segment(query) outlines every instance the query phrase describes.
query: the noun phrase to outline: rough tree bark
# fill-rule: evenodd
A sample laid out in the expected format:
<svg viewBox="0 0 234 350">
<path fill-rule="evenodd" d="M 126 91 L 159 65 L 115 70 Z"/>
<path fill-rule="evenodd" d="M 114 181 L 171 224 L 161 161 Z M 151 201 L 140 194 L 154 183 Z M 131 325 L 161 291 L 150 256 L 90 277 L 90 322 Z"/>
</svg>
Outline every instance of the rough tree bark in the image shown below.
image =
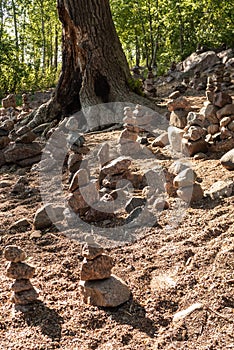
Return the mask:
<svg viewBox="0 0 234 350">
<path fill-rule="evenodd" d="M 132 93 L 129 87 L 129 82 L 131 77 L 127 61 L 113 23 L 109 4 L 109 0 L 57 0 L 58 15 L 63 27 L 62 54 L 62 72 L 53 97 L 49 103 L 38 110 L 34 119 L 33 127 L 37 118 L 43 122 L 64 116 L 68 116 L 78 111 L 82 108 L 102 103 L 121 101 L 129 101 L 135 103 L 142 103 L 143 98 Z"/>
</svg>

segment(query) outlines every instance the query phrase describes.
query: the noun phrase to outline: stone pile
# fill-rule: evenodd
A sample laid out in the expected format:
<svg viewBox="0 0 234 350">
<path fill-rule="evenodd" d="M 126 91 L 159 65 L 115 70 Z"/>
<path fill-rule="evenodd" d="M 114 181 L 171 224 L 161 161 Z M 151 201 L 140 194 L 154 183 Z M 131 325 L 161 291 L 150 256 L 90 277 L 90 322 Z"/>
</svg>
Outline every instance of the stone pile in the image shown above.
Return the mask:
<svg viewBox="0 0 234 350">
<path fill-rule="evenodd" d="M 74 213 L 78 215 L 88 222 L 96 221 L 96 222 L 111 218 L 113 217 L 114 209 L 112 205 L 113 198 L 109 195 L 107 193 L 103 194 L 100 190 L 100 179 L 90 178 L 90 173 L 84 168 L 80 168 L 73 176 L 69 188 L 70 194 L 68 197 L 68 204 Z M 102 167 L 100 175 L 104 178 L 105 176 L 105 170 L 107 165 Z"/>
<path fill-rule="evenodd" d="M 156 97 L 156 92 L 157 92 L 154 80 L 154 76 L 152 72 L 153 71 L 149 71 L 149 72 L 146 79 L 144 81 L 143 86 L 143 90 L 146 96 L 151 97 Z"/>
<path fill-rule="evenodd" d="M 182 129 L 186 126 L 187 122 L 187 117 L 188 113 L 191 109 L 191 106 L 188 100 L 184 97 L 178 97 L 173 100 L 169 100 L 168 104 L 167 102 L 167 107 L 170 112 L 170 125 Z"/>
<path fill-rule="evenodd" d="M 141 105 L 136 105 L 134 109 L 130 107 L 124 107 L 124 114 L 123 123 L 124 129 L 121 133 L 118 143 L 119 143 L 118 150 L 121 155 L 129 155 L 133 156 L 139 154 L 142 150 L 140 143 L 137 142 L 138 136 L 140 132 L 146 132 L 150 131 L 152 119 L 153 118 L 152 114 L 148 111 L 144 109 Z"/>
<path fill-rule="evenodd" d="M 200 113 L 204 118 L 207 130 L 206 141 L 208 145 L 210 150 L 215 152 L 222 151 L 227 151 L 231 149 L 234 145 L 234 105 L 231 96 L 225 92 L 220 91 L 220 85 L 209 80 L 208 82 L 206 94 L 207 100 L 204 104 L 204 107 L 200 111 Z"/>
<path fill-rule="evenodd" d="M 114 265 L 113 259 L 108 255 L 104 254 L 103 248 L 94 242 L 91 236 L 84 246 L 82 252 L 84 259 L 82 264 L 80 277 L 81 279 L 80 284 L 80 290 L 83 297 L 83 301 L 88 304 L 103 307 L 116 307 L 127 301 L 130 297 L 130 291 L 126 284 L 122 280 L 111 273 L 111 271 Z"/>
<path fill-rule="evenodd" d="M 23 167 L 32 165 L 40 160 L 42 147 L 41 147 L 40 143 L 35 141 L 37 135 L 26 126 L 17 126 L 18 111 L 14 108 L 16 107 L 15 99 L 14 95 L 10 95 L 5 99 L 6 101 L 2 104 L 6 107 L 2 113 L 5 114 L 1 117 L 0 128 L 0 166 L 13 163 L 19 165 Z M 26 109 L 26 99 L 25 102 L 25 107 Z"/>
<path fill-rule="evenodd" d="M 22 97 L 22 111 L 25 112 L 29 112 L 30 110 L 30 106 L 29 99 L 27 94 L 23 94 Z"/>
<path fill-rule="evenodd" d="M 125 155 L 129 155 L 137 153 L 141 150 L 139 143 L 136 142 L 138 137 L 139 129 L 135 115 L 133 114 L 133 110 L 129 107 L 125 107 L 124 110 L 124 114 L 123 123 L 124 129 L 121 133 L 118 142 L 118 150 L 120 154 Z"/>
<path fill-rule="evenodd" d="M 194 73 L 194 77 L 191 80 L 189 84 L 189 86 L 193 89 L 198 91 L 203 90 L 207 89 L 206 88 L 206 78 L 205 76 L 201 76 L 201 73 L 199 71 L 195 71 Z"/>
<path fill-rule="evenodd" d="M 16 280 L 11 284 L 11 289 L 13 292 L 11 300 L 17 306 L 21 306 L 30 304 L 34 302 L 38 299 L 38 293 L 33 286 L 29 280 L 34 276 L 35 268 L 31 266 L 24 262 L 27 257 L 25 252 L 19 247 L 12 245 L 10 245 L 5 247 L 4 251 L 4 255 L 5 259 L 9 261 L 6 272 L 6 276 L 10 278 Z"/>
<path fill-rule="evenodd" d="M 177 194 L 179 198 L 186 202 L 191 203 L 196 202 L 202 199 L 203 197 L 203 191 L 200 184 L 196 182 L 196 178 L 197 178 L 196 174 L 191 168 L 187 168 L 179 172 L 176 176 L 173 181 L 173 184 L 176 189 L 177 187 Z"/>
<path fill-rule="evenodd" d="M 86 169 L 79 169 L 74 175 L 71 181 L 69 188 L 70 194 L 68 198 L 68 203 L 71 208 L 76 214 L 83 215 L 87 212 L 90 207 L 99 200 L 99 191 L 98 193 L 99 187 L 97 180 L 90 180 L 89 174 Z"/>
<path fill-rule="evenodd" d="M 197 113 L 193 112 L 189 112 L 187 116 L 187 124 L 185 128 L 184 127 L 184 132 L 182 140 L 182 151 L 183 153 L 189 155 L 187 156 L 192 156 L 198 153 L 206 153 L 208 150 L 207 144 L 205 140 L 205 139 L 207 132 L 205 128 L 204 127 L 204 118 Z"/>
<path fill-rule="evenodd" d="M 70 151 L 67 164 L 68 164 L 68 170 L 69 170 L 71 174 L 70 178 L 77 171 L 78 171 L 81 165 L 82 159 L 83 161 L 83 153 L 88 151 L 87 150 L 82 148 L 85 142 L 85 138 L 84 138 L 83 134 L 79 133 L 78 128 L 79 127 L 77 119 L 73 117 L 70 117 L 67 121 L 65 125 L 66 130 L 68 131 L 68 135 L 67 140 Z"/>
<path fill-rule="evenodd" d="M 182 97 L 176 98 L 168 102 L 168 108 L 171 113 L 170 118 L 170 126 L 168 129 L 168 136 L 170 144 L 175 151 L 181 152 L 189 156 L 195 156 L 196 158 L 205 157 L 204 153 L 207 153 L 209 150 L 213 152 L 227 151 L 234 147 L 234 105 L 231 97 L 228 93 L 221 91 L 221 83 L 219 79 L 214 80 L 209 77 L 207 81 L 206 95 L 207 101 L 204 102 L 204 105 L 198 113 L 189 111 L 189 105 L 185 103 L 186 99 Z"/>
<path fill-rule="evenodd" d="M 12 130 L 10 137 L 11 137 L 11 141 L 9 145 L 3 150 L 6 163 L 14 163 L 23 167 L 29 166 L 40 161 L 42 148 L 41 144 L 35 140 L 37 136 L 27 126 L 23 126 L 16 130 Z"/>
<path fill-rule="evenodd" d="M 167 107 L 170 113 L 170 119 L 169 123 L 170 125 L 168 129 L 168 137 L 170 145 L 171 146 L 173 151 L 177 152 L 181 152 L 182 150 L 182 139 L 184 132 L 184 128 L 187 124 L 187 116 L 188 114 L 191 110 L 191 106 L 189 102 L 185 97 L 181 97 L 177 94 L 173 94 L 167 104 Z"/>
</svg>

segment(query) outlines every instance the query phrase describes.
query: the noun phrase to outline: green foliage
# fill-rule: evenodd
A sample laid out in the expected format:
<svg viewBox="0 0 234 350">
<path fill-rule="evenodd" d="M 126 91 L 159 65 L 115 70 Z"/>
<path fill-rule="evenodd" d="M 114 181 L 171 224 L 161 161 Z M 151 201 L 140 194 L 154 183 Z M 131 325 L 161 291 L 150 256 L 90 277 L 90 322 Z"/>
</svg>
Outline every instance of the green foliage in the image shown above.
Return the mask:
<svg viewBox="0 0 234 350">
<path fill-rule="evenodd" d="M 209 47 L 219 47 L 223 42 L 229 47 L 234 48 L 234 18 L 233 1 L 229 0 L 170 0 L 166 1 L 162 0 L 129 0 L 125 1 L 111 0 L 112 12 L 117 31 L 130 65 L 157 66 L 158 75 L 164 73 L 168 70 L 172 61 L 179 62 L 196 50 L 198 44 L 205 45 Z"/>
<path fill-rule="evenodd" d="M 233 0 L 110 0 L 113 18 L 117 31 L 130 66 L 141 66 L 157 68 L 157 75 L 164 74 L 169 68 L 172 61 L 179 62 L 193 52 L 199 44 L 211 47 L 217 47 L 224 43 L 228 46 L 234 48 L 234 19 Z M 43 90 L 55 85 L 58 78 L 61 37 L 61 26 L 57 16 L 56 0 L 0 0 L 0 98 L 11 92 L 19 93 L 27 91 Z M 140 94 L 141 82 L 128 81 L 129 86 Z"/>
<path fill-rule="evenodd" d="M 0 29 L 0 98 L 11 92 L 18 93 L 26 91 L 43 90 L 55 85 L 58 78 L 59 65 L 58 60 L 61 51 L 60 47 L 61 27 L 58 19 L 56 7 L 56 0 L 0 0 L 0 16 L 1 20 Z"/>
<path fill-rule="evenodd" d="M 139 95 L 143 96 L 144 94 L 142 90 L 142 81 L 139 79 L 133 79 L 133 78 L 128 80 L 128 85 L 131 91 L 132 91 Z"/>
</svg>

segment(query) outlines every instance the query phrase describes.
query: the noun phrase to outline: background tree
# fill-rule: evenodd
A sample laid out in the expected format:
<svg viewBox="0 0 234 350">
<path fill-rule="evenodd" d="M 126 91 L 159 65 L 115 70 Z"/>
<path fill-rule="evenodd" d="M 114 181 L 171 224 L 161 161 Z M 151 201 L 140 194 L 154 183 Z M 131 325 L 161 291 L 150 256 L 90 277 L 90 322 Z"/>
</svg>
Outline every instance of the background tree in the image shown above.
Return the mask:
<svg viewBox="0 0 234 350">
<path fill-rule="evenodd" d="M 128 61 L 131 67 L 136 65 L 157 67 L 157 74 L 161 75 L 167 71 L 172 61 L 179 62 L 194 51 L 199 43 L 208 47 L 217 47 L 224 43 L 229 47 L 234 47 L 234 13 L 232 0 L 110 0 L 111 10 L 116 29 Z M 10 92 L 22 93 L 24 91 L 42 90 L 55 86 L 61 65 L 61 24 L 58 18 L 55 0 L 0 0 L 0 97 Z M 68 0 L 69 8 L 73 6 Z M 93 10 L 95 17 L 97 8 Z M 59 0 L 59 6 L 63 3 Z M 130 80 L 130 86 L 134 86 Z"/>
</svg>

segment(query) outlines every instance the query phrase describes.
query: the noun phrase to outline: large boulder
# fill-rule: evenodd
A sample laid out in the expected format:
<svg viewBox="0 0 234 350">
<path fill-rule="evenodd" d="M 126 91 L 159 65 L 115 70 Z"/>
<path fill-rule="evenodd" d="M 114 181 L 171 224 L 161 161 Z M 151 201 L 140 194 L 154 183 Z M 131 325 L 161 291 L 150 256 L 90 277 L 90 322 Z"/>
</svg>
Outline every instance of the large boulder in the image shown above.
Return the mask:
<svg viewBox="0 0 234 350">
<path fill-rule="evenodd" d="M 187 58 L 183 61 L 183 71 L 186 72 L 192 72 L 197 71 L 201 72 L 220 62 L 219 58 L 214 51 L 209 51 L 199 54 L 195 53 L 193 53 Z"/>
<path fill-rule="evenodd" d="M 4 153 L 5 159 L 7 163 L 14 163 L 21 160 L 34 157 L 40 154 L 42 149 L 40 144 L 36 142 L 34 142 L 30 144 L 10 143 L 4 151 Z"/>
</svg>

